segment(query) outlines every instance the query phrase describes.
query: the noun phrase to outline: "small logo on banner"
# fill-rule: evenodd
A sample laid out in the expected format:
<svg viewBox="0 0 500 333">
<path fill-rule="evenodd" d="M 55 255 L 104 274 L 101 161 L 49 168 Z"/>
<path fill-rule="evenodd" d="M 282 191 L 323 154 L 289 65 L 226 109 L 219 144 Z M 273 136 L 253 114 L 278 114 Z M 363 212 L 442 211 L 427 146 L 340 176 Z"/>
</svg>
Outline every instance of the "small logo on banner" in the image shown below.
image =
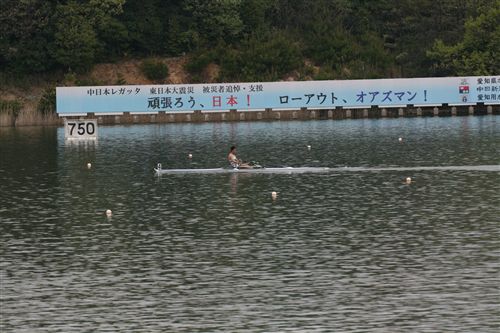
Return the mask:
<svg viewBox="0 0 500 333">
<path fill-rule="evenodd" d="M 460 80 L 459 91 L 460 96 L 461 94 L 461 99 L 462 103 L 467 103 L 468 99 L 468 94 L 470 93 L 470 89 L 468 80 L 467 78 L 463 78 Z"/>
</svg>

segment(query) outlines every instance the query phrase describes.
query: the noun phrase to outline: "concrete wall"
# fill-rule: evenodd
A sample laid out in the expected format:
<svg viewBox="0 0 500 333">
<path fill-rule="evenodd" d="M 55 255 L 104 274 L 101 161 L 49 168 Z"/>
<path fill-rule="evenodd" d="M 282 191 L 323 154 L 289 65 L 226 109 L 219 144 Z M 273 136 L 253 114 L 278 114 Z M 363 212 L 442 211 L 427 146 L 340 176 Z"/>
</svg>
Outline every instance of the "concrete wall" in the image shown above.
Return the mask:
<svg viewBox="0 0 500 333">
<path fill-rule="evenodd" d="M 495 114 L 500 116 L 500 105 L 489 106 L 481 105 L 469 106 L 452 107 L 448 106 L 423 108 L 419 107 L 392 108 L 346 109 L 341 108 L 328 110 L 327 109 L 317 110 L 310 109 L 290 110 L 274 110 L 268 109 L 261 111 L 242 111 L 232 110 L 228 112 L 212 112 L 212 113 L 197 111 L 193 113 L 176 113 L 140 114 L 138 115 L 126 113 L 120 116 L 104 116 L 89 114 L 86 118 L 97 118 L 99 124 L 111 125 L 112 124 L 133 124 L 156 123 L 186 123 L 244 121 L 298 120 L 323 119 L 331 119 L 335 120 L 346 119 L 375 118 L 420 117 L 431 117 L 435 116 L 442 117 Z"/>
<path fill-rule="evenodd" d="M 311 109 L 289 110 L 274 110 L 268 109 L 260 111 L 242 111 L 232 110 L 228 112 L 206 112 L 196 111 L 192 113 L 170 113 L 160 112 L 156 114 L 135 114 L 125 113 L 121 115 L 101 115 L 89 113 L 84 117 L 65 117 L 69 119 L 97 119 L 99 124 L 107 125 L 124 124 L 169 123 L 192 123 L 213 122 L 291 120 L 328 119 L 338 120 L 343 119 L 378 118 L 419 117 L 444 117 L 478 115 L 500 115 L 500 105 L 478 105 L 474 106 L 465 106 L 417 107 L 409 106 L 402 108 L 382 108 L 374 107 L 366 109 L 344 109 L 340 108 L 316 110 Z M 10 119 L 2 119 L 2 125 L 6 126 L 43 125 L 63 125 L 65 119 L 52 117 L 51 118 L 29 121 L 25 120 L 21 122 Z"/>
</svg>

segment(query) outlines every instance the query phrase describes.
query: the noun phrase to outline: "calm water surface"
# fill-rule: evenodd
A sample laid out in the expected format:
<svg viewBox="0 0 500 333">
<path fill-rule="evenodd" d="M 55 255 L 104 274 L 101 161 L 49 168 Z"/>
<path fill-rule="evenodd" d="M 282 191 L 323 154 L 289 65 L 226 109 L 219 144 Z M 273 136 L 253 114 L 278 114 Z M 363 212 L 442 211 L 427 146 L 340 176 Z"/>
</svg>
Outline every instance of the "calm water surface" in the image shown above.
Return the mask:
<svg viewBox="0 0 500 333">
<path fill-rule="evenodd" d="M 500 117 L 496 116 L 370 120 L 161 125 L 100 127 L 98 143 L 66 144 L 62 128 L 0 128 L 0 257 L 1 309 L 0 332 L 442 332 L 500 332 L 500 172 L 475 170 L 411 170 L 398 167 L 500 165 Z M 230 144 L 237 144 L 240 157 L 269 166 L 388 167 L 392 169 L 369 172 L 331 172 L 323 174 L 213 174 L 154 176 L 152 169 L 158 161 L 166 168 L 205 168 L 226 166 L 225 157 Z M 270 192 L 278 191 L 278 200 L 272 201 Z M 113 209 L 112 218 L 105 217 L 105 209 Z M 403 184 L 406 177 L 414 179 L 411 185 Z"/>
</svg>

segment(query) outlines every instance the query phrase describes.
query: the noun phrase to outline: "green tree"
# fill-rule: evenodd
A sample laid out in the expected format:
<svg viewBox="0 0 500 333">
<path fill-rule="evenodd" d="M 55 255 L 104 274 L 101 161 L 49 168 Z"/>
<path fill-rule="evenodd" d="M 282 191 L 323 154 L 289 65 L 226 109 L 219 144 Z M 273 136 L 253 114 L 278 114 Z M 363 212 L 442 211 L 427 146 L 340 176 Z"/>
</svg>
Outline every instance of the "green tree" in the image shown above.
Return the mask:
<svg viewBox="0 0 500 333">
<path fill-rule="evenodd" d="M 190 29 L 196 31 L 202 38 L 203 45 L 214 45 L 219 39 L 229 43 L 234 42 L 240 37 L 243 30 L 243 23 L 240 14 L 241 0 L 219 0 L 215 1 L 195 0 L 184 0 L 184 9 L 192 18 L 192 22 Z"/>
<path fill-rule="evenodd" d="M 87 13 L 86 15 L 91 23 L 99 43 L 98 53 L 96 55 L 97 59 L 102 60 L 115 60 L 127 53 L 129 45 L 129 35 L 126 27 L 117 17 L 123 13 L 123 7 L 126 0 L 90 0 L 87 6 Z"/>
<path fill-rule="evenodd" d="M 53 3 L 47 1 L 31 0 L 17 1 L 19 0 L 2 0 L 0 12 L 0 69 L 7 70 L 22 74 L 34 72 L 42 72 L 51 69 L 54 64 L 49 53 L 49 44 L 53 33 L 50 18 L 54 9 Z"/>
<path fill-rule="evenodd" d="M 492 0 L 448 0 L 444 1 L 422 0 L 418 1 L 410 0 L 391 1 L 381 0 L 379 6 L 385 6 L 385 10 L 381 7 L 376 11 L 377 15 L 373 15 L 376 29 L 386 36 L 391 46 L 391 50 L 400 68 L 400 75 L 408 77 L 433 75 L 429 61 L 425 53 L 432 47 L 436 39 L 442 40 L 446 43 L 457 43 L 462 37 L 464 33 L 464 23 L 468 19 L 477 17 L 482 8 L 492 8 Z M 389 6 L 383 4 L 390 4 Z"/>
<path fill-rule="evenodd" d="M 99 41 L 99 45 L 97 58 L 100 60 L 109 61 L 116 61 L 127 55 L 130 45 L 130 38 L 129 33 L 125 25 L 116 18 L 112 17 L 108 17 L 101 22 L 101 23 L 98 27 L 94 29 L 95 32 Z"/>
<path fill-rule="evenodd" d="M 428 57 L 432 63 L 432 70 L 434 75 L 495 75 L 500 73 L 500 61 L 498 56 L 500 53 L 500 0 L 496 0 L 495 7 L 484 11 L 481 15 L 474 19 L 468 20 L 465 24 L 465 32 L 462 40 L 454 45 L 447 45 L 441 40 L 437 40 L 432 49 L 427 52 Z"/>
<path fill-rule="evenodd" d="M 302 66 L 302 54 L 299 45 L 283 33 L 279 32 L 274 32 L 263 35 L 259 34 L 254 34 L 244 41 L 239 50 L 231 49 L 227 50 L 219 59 L 219 63 L 222 67 L 221 80 L 248 81 L 271 81 L 280 79 L 282 76 L 293 70 L 298 69 Z"/>
<path fill-rule="evenodd" d="M 65 4 L 59 4 L 56 8 L 54 19 L 55 23 L 54 46 L 52 49 L 52 54 L 55 60 L 63 67 L 78 71 L 84 71 L 89 69 L 102 54 L 107 45 L 126 40 L 126 34 L 123 30 L 123 26 L 117 21 L 113 19 L 113 16 L 120 14 L 125 0 L 91 0 L 87 3 L 83 3 L 74 1 L 70 1 Z M 104 37 L 104 40 L 99 39 L 100 35 Z M 112 50 L 117 53 L 116 49 Z"/>
<path fill-rule="evenodd" d="M 240 7 L 240 15 L 243 25 L 243 31 L 246 33 L 251 33 L 259 31 L 268 31 L 271 25 L 272 21 L 272 12 L 276 5 L 276 0 L 243 0 Z"/>
<path fill-rule="evenodd" d="M 54 59 L 60 64 L 66 68 L 77 71 L 87 70 L 93 65 L 99 46 L 97 36 L 91 21 L 87 17 L 87 9 L 84 5 L 73 2 L 66 4 L 57 6 L 55 18 L 56 22 L 56 28 L 54 36 L 55 40 L 52 52 Z"/>
<path fill-rule="evenodd" d="M 127 28 L 130 40 L 131 52 L 142 55 L 162 54 L 165 49 L 165 41 L 167 34 L 165 28 L 164 21 L 167 22 L 170 15 L 161 16 L 164 12 L 160 10 L 161 1 L 157 0 L 127 0 L 124 6 L 124 12 L 121 16 L 121 20 Z"/>
</svg>

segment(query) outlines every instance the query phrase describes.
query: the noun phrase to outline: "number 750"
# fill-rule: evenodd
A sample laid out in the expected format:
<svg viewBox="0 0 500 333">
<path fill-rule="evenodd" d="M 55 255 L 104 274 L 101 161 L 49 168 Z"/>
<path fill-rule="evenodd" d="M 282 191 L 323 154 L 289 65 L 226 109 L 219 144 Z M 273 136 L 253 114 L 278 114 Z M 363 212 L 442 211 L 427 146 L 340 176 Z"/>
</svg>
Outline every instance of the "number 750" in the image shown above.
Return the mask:
<svg viewBox="0 0 500 333">
<path fill-rule="evenodd" d="M 84 134 L 93 135 L 95 132 L 95 127 L 93 123 L 92 122 L 84 123 L 83 122 L 76 124 L 78 123 L 72 122 L 67 122 L 68 126 L 70 126 L 70 136 L 72 136 L 75 129 L 77 126 L 77 132 L 75 132 L 79 135 L 86 135 Z"/>
</svg>

